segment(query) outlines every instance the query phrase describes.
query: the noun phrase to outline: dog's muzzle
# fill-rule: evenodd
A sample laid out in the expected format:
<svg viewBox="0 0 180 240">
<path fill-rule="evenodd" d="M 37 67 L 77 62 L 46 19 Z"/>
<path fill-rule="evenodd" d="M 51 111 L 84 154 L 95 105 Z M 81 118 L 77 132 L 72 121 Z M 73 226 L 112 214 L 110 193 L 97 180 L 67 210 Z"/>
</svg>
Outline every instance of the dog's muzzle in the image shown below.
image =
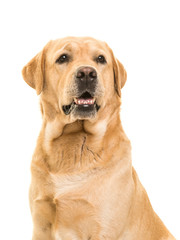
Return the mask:
<svg viewBox="0 0 180 240">
<path fill-rule="evenodd" d="M 84 118 L 93 117 L 99 109 L 101 107 L 97 105 L 95 95 L 97 83 L 97 74 L 96 70 L 92 67 L 88 66 L 83 66 L 78 69 L 75 75 L 75 85 L 76 83 L 78 94 L 77 92 L 77 97 L 74 97 L 73 102 L 69 105 L 65 105 L 63 106 L 63 110 L 66 115 L 70 114 L 71 112 L 77 117 Z"/>
</svg>

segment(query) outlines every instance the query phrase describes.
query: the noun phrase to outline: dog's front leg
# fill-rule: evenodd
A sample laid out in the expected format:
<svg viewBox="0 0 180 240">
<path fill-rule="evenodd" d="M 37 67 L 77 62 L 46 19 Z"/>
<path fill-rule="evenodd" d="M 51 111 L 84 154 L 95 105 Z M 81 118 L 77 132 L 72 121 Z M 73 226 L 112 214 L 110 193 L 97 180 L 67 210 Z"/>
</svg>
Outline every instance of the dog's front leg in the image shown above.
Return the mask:
<svg viewBox="0 0 180 240">
<path fill-rule="evenodd" d="M 37 199 L 39 200 L 34 200 L 31 204 L 31 208 L 33 221 L 34 227 L 33 231 L 33 235 L 32 240 L 54 240 L 53 233 L 53 226 L 55 219 L 56 208 L 55 205 L 51 199 Z"/>
</svg>

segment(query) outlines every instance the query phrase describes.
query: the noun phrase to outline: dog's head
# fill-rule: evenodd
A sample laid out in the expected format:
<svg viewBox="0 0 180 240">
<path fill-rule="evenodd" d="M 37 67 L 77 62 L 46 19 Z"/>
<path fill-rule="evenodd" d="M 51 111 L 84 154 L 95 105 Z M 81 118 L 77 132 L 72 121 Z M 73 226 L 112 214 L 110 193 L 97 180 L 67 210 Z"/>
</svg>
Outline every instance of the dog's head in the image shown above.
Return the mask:
<svg viewBox="0 0 180 240">
<path fill-rule="evenodd" d="M 114 56 L 112 51 L 106 43 L 87 37 L 83 38 L 70 37 L 61 39 L 50 41 L 39 54 L 37 54 L 22 70 L 24 80 L 33 88 L 36 89 L 37 94 L 41 94 L 41 98 L 57 112 L 75 119 L 91 119 L 96 117 L 98 113 L 105 108 L 105 106 L 112 104 L 115 101 L 121 96 L 121 89 L 124 85 L 126 81 L 126 72 L 123 66 Z M 42 112 L 46 112 L 45 108 Z"/>
</svg>

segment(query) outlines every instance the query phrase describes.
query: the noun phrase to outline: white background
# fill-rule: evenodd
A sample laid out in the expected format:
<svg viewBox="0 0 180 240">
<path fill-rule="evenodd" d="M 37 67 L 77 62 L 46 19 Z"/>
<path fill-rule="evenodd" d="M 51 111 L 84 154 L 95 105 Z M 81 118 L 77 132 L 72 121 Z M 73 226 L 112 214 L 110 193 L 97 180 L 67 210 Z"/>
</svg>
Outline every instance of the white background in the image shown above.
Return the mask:
<svg viewBox="0 0 180 240">
<path fill-rule="evenodd" d="M 35 91 L 24 82 L 21 75 L 21 69 L 49 40 L 67 36 L 91 36 L 106 41 L 114 51 L 115 55 L 124 65 L 128 74 L 128 79 L 122 94 L 122 107 L 121 116 L 124 128 L 132 144 L 132 153 L 133 163 L 142 183 L 145 187 L 155 210 L 176 238 L 180 240 L 180 176 L 179 172 L 180 164 L 180 7 L 178 1 L 148 1 L 144 0 L 140 1 L 86 0 L 32 1 L 17 1 L 1 1 L 0 8 L 0 112 L 0 137 L 1 141 L 0 148 L 0 229 L 1 227 L 0 238 L 4 240 L 16 239 L 20 240 L 31 239 L 32 225 L 28 202 L 28 191 L 30 180 L 30 162 L 40 128 L 41 122 L 38 100 Z"/>
</svg>

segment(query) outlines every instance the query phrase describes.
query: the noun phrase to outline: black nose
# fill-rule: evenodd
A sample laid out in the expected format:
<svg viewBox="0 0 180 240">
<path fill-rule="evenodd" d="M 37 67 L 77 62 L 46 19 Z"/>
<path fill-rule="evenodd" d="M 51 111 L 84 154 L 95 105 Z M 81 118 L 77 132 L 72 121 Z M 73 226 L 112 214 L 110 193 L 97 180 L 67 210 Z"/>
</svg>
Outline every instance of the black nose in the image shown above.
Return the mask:
<svg viewBox="0 0 180 240">
<path fill-rule="evenodd" d="M 78 79 L 83 82 L 88 82 L 86 83 L 90 82 L 88 83 L 92 82 L 97 79 L 97 73 L 95 69 L 91 67 L 81 67 L 78 71 L 76 76 L 77 78 Z"/>
</svg>

